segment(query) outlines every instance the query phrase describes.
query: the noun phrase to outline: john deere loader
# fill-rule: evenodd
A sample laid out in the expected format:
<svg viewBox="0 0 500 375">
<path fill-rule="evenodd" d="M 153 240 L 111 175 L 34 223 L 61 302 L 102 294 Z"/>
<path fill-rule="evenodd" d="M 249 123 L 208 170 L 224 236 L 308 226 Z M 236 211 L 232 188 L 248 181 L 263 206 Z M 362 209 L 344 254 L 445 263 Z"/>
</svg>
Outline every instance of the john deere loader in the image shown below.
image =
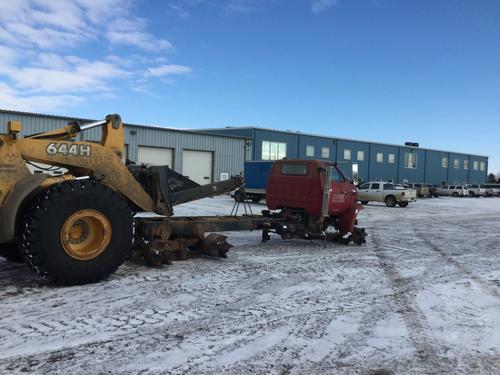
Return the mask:
<svg viewBox="0 0 500 375">
<path fill-rule="evenodd" d="M 7 134 L 0 134 L 0 255 L 12 260 L 22 260 L 42 276 L 60 284 L 80 284 L 98 281 L 113 273 L 131 253 L 132 246 L 144 250 L 143 255 L 153 263 L 160 263 L 176 257 L 183 258 L 191 251 L 197 250 L 209 255 L 224 256 L 229 247 L 223 236 L 204 236 L 207 231 L 226 230 L 238 225 L 236 220 L 213 218 L 177 218 L 165 222 L 165 217 L 172 216 L 174 205 L 227 192 L 242 185 L 242 178 L 237 176 L 225 181 L 201 186 L 167 167 L 127 166 L 122 162 L 124 150 L 124 128 L 119 115 L 108 115 L 105 120 L 83 125 L 74 121 L 61 129 L 21 137 L 22 123 L 8 122 Z M 75 141 L 80 132 L 96 127 L 103 129 L 100 143 Z M 26 164 L 51 166 L 44 173 L 31 173 Z M 163 216 L 133 220 L 136 212 L 152 212 Z M 49 172 L 62 167 L 68 172 L 55 176 Z"/>
</svg>

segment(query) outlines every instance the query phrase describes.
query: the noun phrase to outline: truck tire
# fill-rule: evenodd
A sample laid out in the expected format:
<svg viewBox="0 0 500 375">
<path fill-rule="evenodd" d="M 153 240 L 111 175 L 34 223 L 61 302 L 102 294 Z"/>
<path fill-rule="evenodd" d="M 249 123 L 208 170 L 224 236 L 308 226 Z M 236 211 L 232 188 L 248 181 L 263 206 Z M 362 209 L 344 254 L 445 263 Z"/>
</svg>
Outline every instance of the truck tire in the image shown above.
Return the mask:
<svg viewBox="0 0 500 375">
<path fill-rule="evenodd" d="M 261 196 L 259 195 L 253 195 L 251 199 L 253 201 L 251 202 L 258 203 L 261 201 Z"/>
<path fill-rule="evenodd" d="M 366 205 L 370 202 L 368 201 L 361 201 L 362 206 L 363 205 Z"/>
<path fill-rule="evenodd" d="M 398 202 L 398 205 L 403 208 L 408 206 L 409 202 L 407 201 L 401 201 L 403 202 Z"/>
<path fill-rule="evenodd" d="M 395 197 L 391 195 L 385 198 L 385 203 L 387 207 L 395 207 L 397 203 L 397 201 Z"/>
<path fill-rule="evenodd" d="M 131 251 L 133 235 L 133 220 L 132 213 L 126 201 L 114 191 L 102 184 L 93 180 L 77 180 L 54 185 L 42 193 L 37 201 L 26 214 L 24 230 L 20 242 L 21 249 L 28 264 L 42 276 L 57 284 L 72 285 L 91 283 L 104 279 L 114 272 L 124 262 L 125 258 Z"/>
<path fill-rule="evenodd" d="M 470 191 L 469 194 L 470 197 L 476 197 L 476 194 L 472 191 Z"/>
<path fill-rule="evenodd" d="M 459 197 L 459 193 L 458 192 L 454 192 L 453 194 L 452 192 L 452 197 Z"/>
<path fill-rule="evenodd" d="M 18 263 L 24 263 L 24 259 L 16 243 L 9 243 L 5 244 L 0 244 L 0 257 L 2 257 L 6 259 L 11 262 Z"/>
<path fill-rule="evenodd" d="M 246 195 L 244 191 L 238 190 L 234 193 L 234 200 L 237 202 L 244 202 L 245 198 L 246 200 Z"/>
</svg>

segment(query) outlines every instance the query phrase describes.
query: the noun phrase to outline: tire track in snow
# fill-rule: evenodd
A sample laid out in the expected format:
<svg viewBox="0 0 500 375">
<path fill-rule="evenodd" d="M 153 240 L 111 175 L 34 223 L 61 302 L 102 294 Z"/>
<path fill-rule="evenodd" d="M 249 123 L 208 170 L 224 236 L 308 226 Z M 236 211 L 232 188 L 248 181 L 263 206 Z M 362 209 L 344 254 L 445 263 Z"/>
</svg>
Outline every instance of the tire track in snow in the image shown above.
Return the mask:
<svg viewBox="0 0 500 375">
<path fill-rule="evenodd" d="M 440 350 L 440 344 L 428 334 L 431 330 L 427 322 L 425 315 L 420 309 L 408 290 L 407 280 L 399 273 L 396 266 L 390 258 L 384 251 L 378 235 L 374 233 L 371 236 L 374 247 L 374 251 L 378 258 L 380 265 L 390 282 L 394 292 L 393 297 L 399 309 L 397 312 L 402 318 L 409 332 L 409 339 L 415 350 L 422 366 L 432 370 L 433 373 L 450 373 L 454 367 L 444 364 L 444 359 L 437 354 Z"/>
<path fill-rule="evenodd" d="M 482 290 L 491 296 L 498 298 L 500 298 L 500 290 L 499 286 L 495 283 L 489 282 L 481 278 L 471 271 L 461 263 L 452 256 L 447 253 L 440 247 L 434 242 L 430 240 L 428 235 L 421 231 L 419 231 L 414 228 L 415 232 L 424 241 L 426 245 L 442 257 L 445 261 L 453 266 L 457 269 L 462 273 L 479 285 Z"/>
</svg>

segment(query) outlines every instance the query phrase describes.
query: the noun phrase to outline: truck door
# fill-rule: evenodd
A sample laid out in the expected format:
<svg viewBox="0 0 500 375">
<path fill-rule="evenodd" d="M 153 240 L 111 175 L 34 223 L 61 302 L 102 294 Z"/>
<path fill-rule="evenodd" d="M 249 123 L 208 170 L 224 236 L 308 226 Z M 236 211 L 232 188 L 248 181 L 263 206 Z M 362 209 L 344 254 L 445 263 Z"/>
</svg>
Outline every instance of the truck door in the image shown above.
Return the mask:
<svg viewBox="0 0 500 375">
<path fill-rule="evenodd" d="M 334 167 L 330 167 L 330 177 L 331 185 L 330 183 L 329 213 L 330 215 L 338 213 L 344 212 L 351 206 L 352 196 L 356 190 L 353 184 L 345 179 L 342 173 L 339 173 L 338 169 Z"/>
<path fill-rule="evenodd" d="M 369 193 L 370 183 L 365 183 L 358 187 L 358 196 L 360 201 L 368 201 L 369 199 Z"/>
<path fill-rule="evenodd" d="M 382 199 L 381 183 L 372 183 L 370 187 L 368 195 L 369 195 L 369 200 L 372 201 L 381 201 Z"/>
</svg>

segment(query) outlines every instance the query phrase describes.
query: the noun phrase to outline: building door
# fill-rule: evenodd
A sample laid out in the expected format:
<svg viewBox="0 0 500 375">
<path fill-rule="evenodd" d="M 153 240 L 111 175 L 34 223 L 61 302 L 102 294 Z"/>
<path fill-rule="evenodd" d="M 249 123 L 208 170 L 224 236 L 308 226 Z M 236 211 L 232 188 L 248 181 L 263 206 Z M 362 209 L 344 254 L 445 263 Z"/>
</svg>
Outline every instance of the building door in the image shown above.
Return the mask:
<svg viewBox="0 0 500 375">
<path fill-rule="evenodd" d="M 213 153 L 206 151 L 183 150 L 182 155 L 182 174 L 187 177 L 201 185 L 208 184 L 212 182 L 213 170 Z"/>
<path fill-rule="evenodd" d="M 356 163 L 352 164 L 352 181 L 358 181 L 359 177 L 359 170 L 358 165 L 359 164 Z"/>
<path fill-rule="evenodd" d="M 173 149 L 167 148 L 148 147 L 144 146 L 138 146 L 137 162 L 138 166 L 143 163 L 155 166 L 163 166 L 167 165 L 173 169 Z"/>
</svg>

